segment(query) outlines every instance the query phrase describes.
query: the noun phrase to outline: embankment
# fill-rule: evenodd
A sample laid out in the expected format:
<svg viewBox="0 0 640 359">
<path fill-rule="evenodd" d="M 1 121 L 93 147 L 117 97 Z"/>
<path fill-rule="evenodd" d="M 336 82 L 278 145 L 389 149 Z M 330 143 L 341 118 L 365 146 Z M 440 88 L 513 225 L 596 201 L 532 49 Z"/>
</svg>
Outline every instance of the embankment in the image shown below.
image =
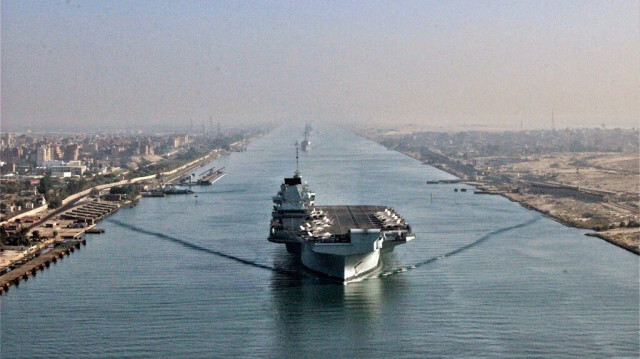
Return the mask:
<svg viewBox="0 0 640 359">
<path fill-rule="evenodd" d="M 543 215 L 568 227 L 587 229 L 584 223 L 577 220 L 580 216 L 575 214 L 575 209 L 565 203 L 561 210 L 549 210 L 549 206 L 557 205 L 559 198 L 568 197 L 583 201 L 595 203 L 603 200 L 603 191 L 586 191 L 575 187 L 537 183 L 529 184 L 532 195 L 548 195 L 549 200 L 544 200 L 544 196 L 536 196 L 537 200 L 529 201 L 525 197 L 501 188 L 496 188 L 495 183 L 491 184 L 480 181 L 472 182 L 466 181 L 464 182 L 486 190 L 482 193 L 498 194 L 530 210 L 535 210 Z M 639 239 L 639 228 L 618 228 L 613 230 L 590 232 L 585 235 L 599 238 L 640 256 Z M 457 177 L 468 178 L 471 170 L 469 166 L 464 166 L 434 152 L 424 150 L 422 155 L 412 152 L 400 151 L 402 153 Z M 576 220 L 572 220 L 575 216 Z"/>
<path fill-rule="evenodd" d="M 21 281 L 26 281 L 31 277 L 35 277 L 39 271 L 43 271 L 51 265 L 62 259 L 66 256 L 81 248 L 81 245 L 86 245 L 86 240 L 74 240 L 70 241 L 66 241 L 51 249 L 46 253 L 39 255 L 23 264 L 19 265 L 0 276 L 0 295 L 4 292 L 9 291 L 11 286 L 18 286 Z"/>
</svg>

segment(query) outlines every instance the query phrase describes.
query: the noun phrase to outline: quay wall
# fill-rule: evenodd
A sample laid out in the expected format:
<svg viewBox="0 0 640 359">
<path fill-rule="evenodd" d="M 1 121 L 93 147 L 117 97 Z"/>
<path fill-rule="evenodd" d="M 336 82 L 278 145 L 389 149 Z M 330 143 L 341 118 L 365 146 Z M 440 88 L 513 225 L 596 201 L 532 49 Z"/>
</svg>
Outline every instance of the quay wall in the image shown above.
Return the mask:
<svg viewBox="0 0 640 359">
<path fill-rule="evenodd" d="M 19 285 L 21 281 L 27 281 L 31 277 L 37 275 L 38 270 L 42 271 L 47 268 L 52 264 L 57 262 L 58 260 L 62 260 L 65 255 L 69 255 L 75 251 L 80 249 L 81 245 L 86 245 L 86 240 L 73 240 L 61 244 L 44 254 L 35 256 L 35 257 L 23 264 L 11 270 L 0 275 L 0 296 L 3 292 L 7 292 L 12 285 L 17 286 Z"/>
<path fill-rule="evenodd" d="M 63 205 L 68 203 L 81 197 L 86 196 L 94 189 L 98 190 L 107 189 L 116 186 L 125 185 L 130 183 L 134 183 L 155 178 L 155 175 L 148 175 L 150 176 L 139 177 L 128 180 L 124 180 L 112 183 L 104 184 L 93 187 L 77 193 L 73 195 L 69 196 L 62 201 Z"/>
<path fill-rule="evenodd" d="M 41 271 L 47 268 L 52 264 L 80 248 L 80 244 L 86 244 L 86 240 L 73 239 L 65 242 L 55 247 L 47 253 L 41 254 L 42 248 L 29 260 L 24 264 L 17 263 L 16 267 L 12 264 L 6 268 L 14 268 L 11 270 L 4 269 L 0 274 L 0 296 L 4 292 L 8 291 L 12 285 L 18 286 L 21 281 L 27 281 L 29 277 L 36 276 L 39 269 Z M 100 190 L 131 183 L 154 179 L 157 175 L 151 175 L 95 186 L 67 197 L 63 201 L 63 206 L 88 195 L 94 189 Z M 208 154 L 176 169 L 162 173 L 166 175 L 178 173 L 185 169 L 199 164 L 209 159 L 219 151 L 214 150 Z M 5 223 L 23 217 L 36 214 L 46 210 L 49 207 L 45 205 L 27 212 L 25 212 L 8 219 Z M 75 238 L 93 227 L 94 226 L 90 226 L 73 237 Z M 112 211 L 103 215 L 95 220 L 99 220 L 115 212 L 116 211 Z"/>
<path fill-rule="evenodd" d="M 529 182 L 524 185 L 529 187 L 529 191 L 535 194 L 546 194 L 565 197 L 571 197 L 590 202 L 601 202 L 605 200 L 604 196 L 601 194 L 582 190 L 578 187 L 565 185 L 557 185 L 535 182 Z"/>
<path fill-rule="evenodd" d="M 44 205 L 26 212 L 21 213 L 6 220 L 7 221 L 0 222 L 0 224 L 5 224 L 11 221 L 25 217 L 35 215 L 41 212 L 46 210 L 48 207 L 47 205 Z"/>
</svg>

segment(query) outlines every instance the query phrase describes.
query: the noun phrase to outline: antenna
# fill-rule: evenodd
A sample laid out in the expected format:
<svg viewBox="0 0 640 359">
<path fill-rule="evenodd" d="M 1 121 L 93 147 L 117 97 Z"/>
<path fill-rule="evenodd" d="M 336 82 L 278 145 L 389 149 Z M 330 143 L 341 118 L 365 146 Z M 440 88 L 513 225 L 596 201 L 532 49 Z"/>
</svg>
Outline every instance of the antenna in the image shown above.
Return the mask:
<svg viewBox="0 0 640 359">
<path fill-rule="evenodd" d="M 555 126 L 554 111 L 552 107 L 551 121 L 552 119 L 552 128 L 555 132 Z"/>
<path fill-rule="evenodd" d="M 299 150 L 297 144 L 296 146 L 296 166 L 295 175 L 296 177 L 300 177 L 299 164 Z"/>
</svg>

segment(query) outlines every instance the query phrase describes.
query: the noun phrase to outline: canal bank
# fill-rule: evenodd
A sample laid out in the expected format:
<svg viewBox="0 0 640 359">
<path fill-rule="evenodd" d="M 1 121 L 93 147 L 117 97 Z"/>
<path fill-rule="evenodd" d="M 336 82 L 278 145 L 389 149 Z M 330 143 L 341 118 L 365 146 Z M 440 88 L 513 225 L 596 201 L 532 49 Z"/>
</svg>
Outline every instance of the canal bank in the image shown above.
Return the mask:
<svg viewBox="0 0 640 359">
<path fill-rule="evenodd" d="M 53 243 L 51 248 L 46 248 L 42 250 L 42 254 L 36 253 L 23 259 L 15 268 L 11 269 L 5 268 L 0 276 L 0 295 L 9 291 L 11 286 L 19 286 L 21 281 L 26 281 L 31 277 L 35 277 L 39 271 L 43 271 L 48 268 L 53 264 L 81 248 L 81 245 L 86 245 L 86 240 L 72 240 Z"/>
<path fill-rule="evenodd" d="M 95 228 L 98 222 L 115 213 L 123 206 L 129 205 L 133 206 L 142 196 L 138 196 L 134 201 L 101 201 L 88 197 L 93 190 L 107 190 L 113 187 L 143 182 L 156 179 L 156 176 L 144 176 L 121 181 L 114 183 L 96 186 L 70 196 L 64 199 L 62 207 L 50 210 L 46 209 L 28 216 L 22 215 L 8 220 L 4 225 L 10 225 L 15 221 L 28 228 L 27 237 L 36 238 L 33 233 L 37 233 L 38 242 L 28 246 L 10 248 L 0 251 L 0 287 L 7 288 L 12 285 L 18 285 L 20 280 L 28 280 L 29 276 L 35 275 L 39 267 L 45 262 L 55 260 L 65 254 L 72 253 L 78 242 L 86 242 L 82 237 L 87 233 L 104 233 L 103 229 Z M 216 160 L 219 156 L 218 151 L 212 151 L 206 155 L 180 167 L 162 174 L 177 178 L 185 173 L 189 173 Z"/>
<path fill-rule="evenodd" d="M 385 257 L 382 277 L 375 276 L 344 286 L 326 282 L 300 269 L 286 250 L 267 241 L 273 197 L 284 175 L 296 169 L 291 140 L 299 131 L 279 131 L 252 146 L 244 153 L 222 158 L 217 164 L 234 172 L 211 187 L 197 187 L 198 196 L 175 196 L 143 200 L 134 208 L 125 207 L 99 223 L 107 232 L 101 235 L 86 235 L 87 248 L 58 264 L 2 297 L 2 358 L 86 358 L 226 357 L 255 358 L 321 357 L 333 351 L 336 357 L 409 358 L 510 357 L 514 358 L 549 357 L 638 357 L 638 257 L 603 241 L 583 236 L 583 231 L 562 226 L 501 197 L 454 193 L 450 185 L 424 186 L 424 179 L 445 179 L 451 176 L 347 133 L 319 127 L 312 152 L 301 154 L 300 168 L 321 204 L 334 202 L 389 203 L 404 214 L 419 237 Z M 217 252 L 240 258 L 243 262 L 220 256 Z"/>
<path fill-rule="evenodd" d="M 590 190 L 578 187 L 558 184 L 550 184 L 526 181 L 514 182 L 505 182 L 498 176 L 493 176 L 487 181 L 475 177 L 476 169 L 469 165 L 464 165 L 449 158 L 431 151 L 426 151 L 426 158 L 418 153 L 407 150 L 396 150 L 401 153 L 461 179 L 460 181 L 476 188 L 475 194 L 484 194 L 499 195 L 519 204 L 527 209 L 536 211 L 551 219 L 568 227 L 593 230 L 585 235 L 602 239 L 609 243 L 640 256 L 640 223 L 636 220 L 629 220 L 623 218 L 637 216 L 637 209 L 612 203 L 603 195 L 604 191 Z M 611 218 L 621 217 L 616 221 L 607 220 L 601 216 L 604 212 Z M 434 185 L 433 181 L 427 180 L 427 185 Z"/>
</svg>

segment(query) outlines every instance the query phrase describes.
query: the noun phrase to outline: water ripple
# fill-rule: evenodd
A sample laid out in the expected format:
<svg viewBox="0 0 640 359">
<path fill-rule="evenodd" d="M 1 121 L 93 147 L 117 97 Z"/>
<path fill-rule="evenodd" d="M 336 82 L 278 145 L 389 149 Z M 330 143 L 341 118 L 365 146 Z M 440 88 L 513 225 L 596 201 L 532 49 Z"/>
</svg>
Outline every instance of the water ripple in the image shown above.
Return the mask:
<svg viewBox="0 0 640 359">
<path fill-rule="evenodd" d="M 250 266 L 292 276 L 299 276 L 296 272 L 273 267 L 248 260 L 225 253 L 200 246 L 182 239 L 170 236 L 160 232 L 154 232 L 114 219 L 107 219 L 107 221 L 136 232 L 154 236 L 171 242 L 179 244 L 190 249 L 214 255 L 241 263 Z"/>
<path fill-rule="evenodd" d="M 503 228 L 490 232 L 473 242 L 446 253 L 444 254 L 432 257 L 424 261 L 411 265 L 399 267 L 382 272 L 377 275 L 378 278 L 401 273 L 406 272 L 448 257 L 461 253 L 482 243 L 494 236 L 509 231 L 528 226 L 538 221 L 542 218 L 538 216 L 528 221 L 515 225 Z"/>
</svg>

